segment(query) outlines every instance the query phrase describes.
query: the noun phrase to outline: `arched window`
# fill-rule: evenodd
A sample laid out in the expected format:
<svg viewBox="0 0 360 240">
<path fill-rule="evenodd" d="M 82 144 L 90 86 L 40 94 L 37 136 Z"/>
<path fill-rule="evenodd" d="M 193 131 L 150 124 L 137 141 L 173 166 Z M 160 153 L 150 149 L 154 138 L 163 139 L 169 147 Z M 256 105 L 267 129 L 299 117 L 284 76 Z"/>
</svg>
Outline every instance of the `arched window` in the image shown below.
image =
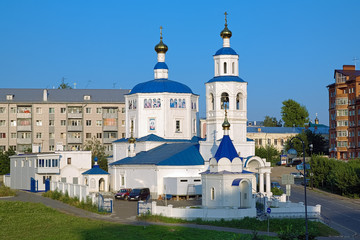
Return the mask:
<svg viewBox="0 0 360 240">
<path fill-rule="evenodd" d="M 214 110 L 214 97 L 212 93 L 210 93 L 210 110 Z"/>
<path fill-rule="evenodd" d="M 216 66 L 216 75 L 220 74 L 219 73 L 219 63 L 217 61 Z"/>
<path fill-rule="evenodd" d="M 215 191 L 214 187 L 211 187 L 210 195 L 211 193 L 210 198 L 212 200 L 216 199 L 215 198 Z"/>
<path fill-rule="evenodd" d="M 235 74 L 235 65 L 233 61 L 232 64 L 232 74 Z"/>
<path fill-rule="evenodd" d="M 236 109 L 239 110 L 243 110 L 243 97 L 242 93 L 238 93 L 236 99 Z"/>
<path fill-rule="evenodd" d="M 228 63 L 224 62 L 224 74 L 228 73 L 227 72 L 227 64 Z"/>
<path fill-rule="evenodd" d="M 229 109 L 229 97 L 228 93 L 224 92 L 221 94 L 221 109 L 224 109 L 224 106 L 226 106 L 226 109 Z"/>
</svg>

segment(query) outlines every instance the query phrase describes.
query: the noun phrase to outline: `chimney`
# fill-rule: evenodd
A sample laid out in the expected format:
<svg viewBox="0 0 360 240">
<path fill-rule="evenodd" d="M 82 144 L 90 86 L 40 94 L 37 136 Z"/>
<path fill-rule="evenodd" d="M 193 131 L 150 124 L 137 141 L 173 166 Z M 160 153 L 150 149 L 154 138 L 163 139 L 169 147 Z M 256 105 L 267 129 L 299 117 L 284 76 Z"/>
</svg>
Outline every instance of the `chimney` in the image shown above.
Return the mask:
<svg viewBox="0 0 360 240">
<path fill-rule="evenodd" d="M 343 65 L 343 70 L 354 71 L 355 71 L 355 65 Z"/>
<path fill-rule="evenodd" d="M 47 89 L 44 89 L 43 92 L 43 101 L 47 101 L 48 99 L 48 93 Z"/>
</svg>

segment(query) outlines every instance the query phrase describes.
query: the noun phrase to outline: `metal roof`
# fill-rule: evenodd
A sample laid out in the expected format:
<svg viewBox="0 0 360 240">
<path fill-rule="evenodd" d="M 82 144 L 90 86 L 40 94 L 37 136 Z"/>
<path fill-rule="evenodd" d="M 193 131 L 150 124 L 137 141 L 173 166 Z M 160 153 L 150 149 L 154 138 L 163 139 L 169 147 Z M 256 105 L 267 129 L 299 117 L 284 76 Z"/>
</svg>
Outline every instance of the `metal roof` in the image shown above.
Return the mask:
<svg viewBox="0 0 360 240">
<path fill-rule="evenodd" d="M 203 140 L 202 138 L 195 136 L 190 139 L 192 140 L 182 139 L 166 139 L 158 136 L 154 134 L 150 134 L 143 137 L 139 138 L 136 139 L 136 142 L 145 142 L 149 141 L 162 142 L 190 142 L 197 143 L 201 140 Z M 123 138 L 119 139 L 112 142 L 128 142 L 128 138 Z"/>
<path fill-rule="evenodd" d="M 214 157 L 218 162 L 221 158 L 228 158 L 231 162 L 235 157 L 239 157 L 233 144 L 232 141 L 228 135 L 224 135 L 218 148 Z"/>
<path fill-rule="evenodd" d="M 206 171 L 199 174 L 203 174 L 217 175 L 222 174 L 230 174 L 228 175 L 233 174 L 252 174 L 255 172 L 249 172 L 251 171 L 244 170 L 241 172 L 233 172 L 225 170 L 218 172 L 212 172 L 209 170 Z"/>
<path fill-rule="evenodd" d="M 244 80 L 237 76 L 218 76 L 220 77 L 215 77 L 209 80 L 207 83 L 216 82 L 245 82 Z"/>
<path fill-rule="evenodd" d="M 228 47 L 224 47 L 220 49 L 215 53 L 215 57 L 217 55 L 237 55 L 237 54 L 232 48 Z"/>
<path fill-rule="evenodd" d="M 124 103 L 125 99 L 124 95 L 129 93 L 129 89 L 47 89 L 47 101 L 43 101 L 43 97 L 44 89 L 35 89 L 13 88 L 0 88 L 0 102 L 4 103 L 61 103 L 65 102 L 78 103 Z M 13 95 L 13 100 L 7 100 L 6 95 Z M 90 100 L 84 100 L 84 96 L 90 96 Z"/>
<path fill-rule="evenodd" d="M 272 133 L 276 134 L 276 133 L 280 134 L 293 133 L 298 134 L 303 132 L 304 131 L 309 130 L 317 134 L 329 134 L 329 127 L 328 127 L 324 125 L 318 125 L 320 126 L 312 127 L 256 127 L 248 126 L 247 128 L 247 132 L 250 133 Z"/>
<path fill-rule="evenodd" d="M 109 173 L 99 167 L 99 165 L 95 165 L 91 168 L 93 169 L 88 170 L 81 174 L 84 175 L 105 175 L 109 174 Z"/>
<path fill-rule="evenodd" d="M 180 143 L 166 144 L 161 145 L 146 152 L 144 151 L 139 153 L 133 157 L 129 157 L 122 159 L 110 164 L 111 165 L 146 165 L 169 166 L 178 166 L 199 165 L 203 165 L 204 161 L 199 151 L 199 145 L 195 143 Z"/>
<path fill-rule="evenodd" d="M 155 65 L 154 69 L 168 69 L 168 67 L 166 63 L 164 62 L 159 62 Z"/>
<path fill-rule="evenodd" d="M 188 93 L 193 94 L 192 90 L 187 86 L 184 84 L 174 81 L 166 79 L 154 79 L 156 80 L 152 80 L 138 84 L 133 88 L 129 94 L 142 93 L 157 93 L 161 92 L 176 93 Z"/>
</svg>

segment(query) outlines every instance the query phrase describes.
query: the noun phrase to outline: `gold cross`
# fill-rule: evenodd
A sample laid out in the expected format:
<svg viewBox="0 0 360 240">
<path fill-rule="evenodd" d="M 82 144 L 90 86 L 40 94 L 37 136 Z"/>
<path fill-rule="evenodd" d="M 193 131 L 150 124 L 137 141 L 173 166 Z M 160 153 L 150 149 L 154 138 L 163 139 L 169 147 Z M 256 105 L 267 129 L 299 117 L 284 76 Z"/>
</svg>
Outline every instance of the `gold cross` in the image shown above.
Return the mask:
<svg viewBox="0 0 360 240">
<path fill-rule="evenodd" d="M 160 39 L 162 39 L 162 31 L 163 27 L 161 25 L 160 27 Z"/>
<path fill-rule="evenodd" d="M 225 17 L 225 23 L 227 26 L 227 17 L 228 13 L 226 12 L 224 13 Z"/>
</svg>

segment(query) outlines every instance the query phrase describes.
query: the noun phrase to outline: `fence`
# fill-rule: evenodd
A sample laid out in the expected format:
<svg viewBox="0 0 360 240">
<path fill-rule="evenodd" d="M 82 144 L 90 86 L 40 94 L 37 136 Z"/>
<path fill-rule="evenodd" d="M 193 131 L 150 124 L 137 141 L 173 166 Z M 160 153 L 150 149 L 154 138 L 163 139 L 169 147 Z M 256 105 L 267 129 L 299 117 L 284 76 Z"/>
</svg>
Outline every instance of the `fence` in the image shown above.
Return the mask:
<svg viewBox="0 0 360 240">
<path fill-rule="evenodd" d="M 81 202 L 82 200 L 86 201 L 86 199 L 89 194 L 89 190 L 88 186 L 84 185 L 75 184 L 59 182 L 51 181 L 50 184 L 50 190 L 53 191 L 57 190 L 63 193 L 64 194 L 67 192 L 70 198 L 71 197 L 77 197 Z M 92 201 L 94 203 L 98 202 L 94 199 L 96 198 L 94 194 L 90 196 Z"/>
<path fill-rule="evenodd" d="M 103 195 L 99 193 L 98 196 L 98 211 L 101 212 L 105 212 L 112 213 L 113 207 L 113 203 L 112 199 L 106 198 L 104 199 Z"/>
</svg>

